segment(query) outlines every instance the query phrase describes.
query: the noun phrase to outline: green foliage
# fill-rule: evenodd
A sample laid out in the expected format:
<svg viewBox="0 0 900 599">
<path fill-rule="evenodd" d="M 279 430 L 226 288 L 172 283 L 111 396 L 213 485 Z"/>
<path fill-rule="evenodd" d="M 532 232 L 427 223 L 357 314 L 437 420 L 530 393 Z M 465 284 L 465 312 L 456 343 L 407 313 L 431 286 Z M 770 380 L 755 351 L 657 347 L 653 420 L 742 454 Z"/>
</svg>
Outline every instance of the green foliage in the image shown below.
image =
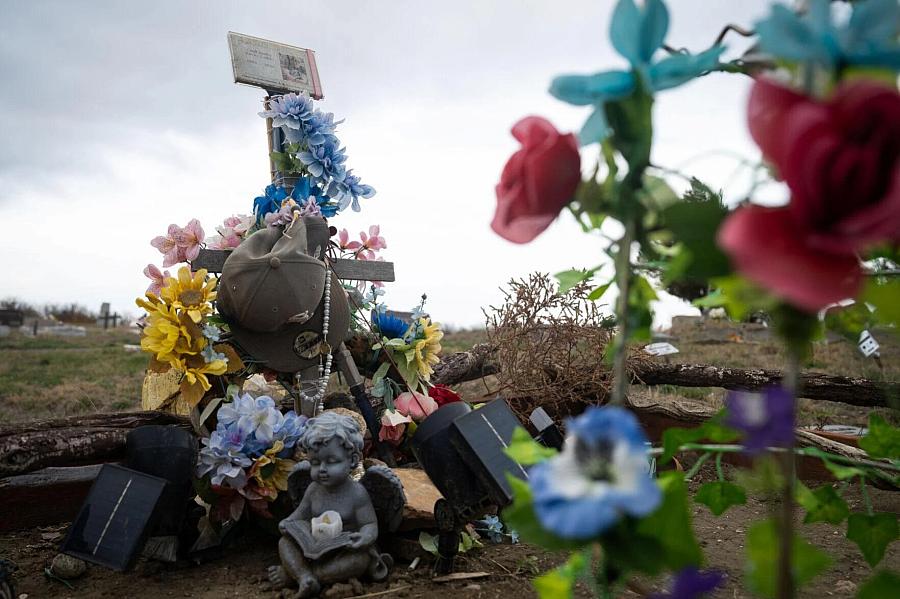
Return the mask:
<svg viewBox="0 0 900 599">
<path fill-rule="evenodd" d="M 742 321 L 754 312 L 771 310 L 776 304 L 774 298 L 756 285 L 735 274 L 711 279 L 710 284 L 716 289 L 707 296 L 694 301 L 693 305 L 700 307 L 723 307 L 733 320 Z"/>
<path fill-rule="evenodd" d="M 484 547 L 480 541 L 464 531 L 460 533 L 460 541 L 458 547 L 458 553 L 465 553 L 474 549 Z M 421 531 L 418 540 L 422 549 L 435 556 L 438 556 L 437 537 L 426 532 Z"/>
<path fill-rule="evenodd" d="M 533 586 L 541 599 L 557 599 L 573 596 L 574 587 L 578 577 L 582 575 L 587 567 L 589 561 L 585 555 L 580 553 L 573 553 L 565 563 L 537 578 L 533 582 Z"/>
<path fill-rule="evenodd" d="M 715 516 L 719 516 L 723 513 L 730 507 L 734 505 L 742 505 L 746 503 L 746 494 L 742 488 L 732 483 L 725 481 L 716 481 L 702 485 L 698 490 L 694 498 L 699 503 L 706 505 L 712 512 Z"/>
<path fill-rule="evenodd" d="M 893 277 L 880 281 L 878 277 L 868 277 L 861 297 L 862 301 L 869 303 L 875 308 L 875 316 L 879 324 L 900 326 L 900 288 L 900 279 Z"/>
<path fill-rule="evenodd" d="M 897 539 L 900 535 L 896 514 L 882 513 L 871 515 L 860 513 L 854 513 L 849 516 L 848 521 L 847 538 L 857 544 L 868 564 L 873 567 L 880 562 L 888 545 Z"/>
<path fill-rule="evenodd" d="M 590 280 L 596 272 L 597 268 L 592 269 L 572 269 L 558 273 L 553 276 L 559 281 L 558 294 L 563 295 L 579 284 L 586 281 Z"/>
<path fill-rule="evenodd" d="M 532 465 L 545 460 L 557 454 L 556 450 L 544 446 L 535 441 L 527 431 L 523 427 L 518 427 L 513 431 L 513 435 L 509 445 L 504 451 L 511 459 L 524 466 Z"/>
<path fill-rule="evenodd" d="M 822 337 L 822 325 L 815 314 L 810 314 L 787 304 L 780 304 L 769 311 L 776 331 L 790 351 L 804 359 L 811 351 L 811 342 Z"/>
<path fill-rule="evenodd" d="M 861 332 L 872 327 L 875 323 L 874 315 L 864 302 L 856 302 L 847 306 L 837 306 L 830 308 L 826 311 L 824 322 L 826 328 L 843 336 L 855 344 L 859 338 Z"/>
<path fill-rule="evenodd" d="M 747 580 L 749 588 L 754 592 L 766 598 L 775 598 L 778 578 L 777 570 L 779 561 L 778 528 L 773 520 L 769 519 L 754 524 L 748 531 L 746 548 L 748 561 Z M 826 554 L 799 537 L 795 536 L 792 545 L 792 562 L 794 579 L 798 588 L 829 566 L 831 560 Z"/>
<path fill-rule="evenodd" d="M 900 459 L 900 428 L 894 427 L 887 423 L 882 416 L 875 414 L 871 414 L 869 418 L 869 433 L 859 441 L 859 446 L 863 449 L 872 457 L 877 458 Z"/>
<path fill-rule="evenodd" d="M 605 108 L 608 124 L 613 129 L 608 141 L 623 157 L 629 166 L 629 172 L 626 178 L 626 184 L 639 184 L 644 171 L 649 164 L 652 141 L 652 114 L 653 96 L 642 89 L 637 89 L 632 95 L 621 100 L 606 103 Z M 624 213 L 628 213 L 630 207 L 620 206 Z"/>
<path fill-rule="evenodd" d="M 798 481 L 797 485 L 796 498 L 798 502 L 807 512 L 803 523 L 824 522 L 839 524 L 849 516 L 849 509 L 846 503 L 831 485 L 825 485 L 813 491 Z"/>
<path fill-rule="evenodd" d="M 663 452 L 659 459 L 661 465 L 668 463 L 677 452 L 682 445 L 698 442 L 702 440 L 708 440 L 714 443 L 729 443 L 739 438 L 738 432 L 722 424 L 724 410 L 696 428 L 669 428 L 663 434 Z"/>
<path fill-rule="evenodd" d="M 656 540 L 663 549 L 661 561 L 664 566 L 676 571 L 687 566 L 699 566 L 702 562 L 702 552 L 693 532 L 686 484 L 682 473 L 673 471 L 660 473 L 658 483 L 663 492 L 663 501 L 659 508 L 648 516 L 638 521 L 636 531 L 641 535 Z"/>
<path fill-rule="evenodd" d="M 503 521 L 510 528 L 517 531 L 524 542 L 532 543 L 553 550 L 577 549 L 586 545 L 589 541 L 582 541 L 563 539 L 544 529 L 540 524 L 534 511 L 531 491 L 527 483 L 510 475 L 506 475 L 513 493 L 513 502 L 503 510 Z"/>
<path fill-rule="evenodd" d="M 719 248 L 716 242 L 716 235 L 720 225 L 729 212 L 720 202 L 721 195 L 709 194 L 704 201 L 685 201 L 672 205 L 663 212 L 664 225 L 674 234 L 675 241 L 679 243 L 679 260 L 674 260 L 664 278 L 668 282 L 683 279 L 707 280 L 714 277 L 727 276 L 731 271 L 729 259 Z M 692 188 L 695 193 L 692 197 L 703 196 L 699 188 Z"/>
<path fill-rule="evenodd" d="M 652 312 L 650 308 L 650 302 L 658 299 L 652 286 L 647 279 L 639 275 L 634 275 L 631 282 L 628 301 L 629 341 L 649 341 L 653 338 L 651 332 L 652 318 Z"/>
<path fill-rule="evenodd" d="M 896 595 L 898 588 L 900 588 L 900 575 L 890 571 L 883 570 L 878 572 L 864 583 L 860 588 L 858 593 L 855 599 L 884 599 Z"/>
</svg>

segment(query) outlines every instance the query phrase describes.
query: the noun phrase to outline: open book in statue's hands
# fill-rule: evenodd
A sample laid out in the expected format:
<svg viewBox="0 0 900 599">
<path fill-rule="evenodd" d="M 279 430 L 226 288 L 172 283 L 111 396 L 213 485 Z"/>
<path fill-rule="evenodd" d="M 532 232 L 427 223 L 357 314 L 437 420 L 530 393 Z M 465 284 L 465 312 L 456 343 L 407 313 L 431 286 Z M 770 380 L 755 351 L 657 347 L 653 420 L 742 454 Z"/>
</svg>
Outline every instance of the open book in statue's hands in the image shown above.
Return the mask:
<svg viewBox="0 0 900 599">
<path fill-rule="evenodd" d="M 329 552 L 344 548 L 349 548 L 354 541 L 353 531 L 345 531 L 332 538 L 324 538 L 316 540 L 312 535 L 310 528 L 299 521 L 293 520 L 284 520 L 280 526 L 281 531 L 293 538 L 303 552 L 304 556 L 310 559 L 318 559 Z"/>
</svg>

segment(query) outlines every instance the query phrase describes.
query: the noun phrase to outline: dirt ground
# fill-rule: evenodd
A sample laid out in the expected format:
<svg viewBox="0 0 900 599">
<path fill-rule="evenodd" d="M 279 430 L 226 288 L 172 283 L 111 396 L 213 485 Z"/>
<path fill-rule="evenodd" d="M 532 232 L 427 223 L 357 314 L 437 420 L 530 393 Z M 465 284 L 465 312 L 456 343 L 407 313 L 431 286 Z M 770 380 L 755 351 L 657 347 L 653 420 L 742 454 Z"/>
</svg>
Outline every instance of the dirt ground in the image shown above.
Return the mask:
<svg viewBox="0 0 900 599">
<path fill-rule="evenodd" d="M 266 567 L 277 561 L 276 543 L 271 537 L 246 535 L 221 559 L 197 565 L 187 562 L 169 565 L 140 559 L 133 570 L 123 574 L 92 565 L 85 576 L 70 582 L 72 588 L 43 574 L 65 533 L 65 524 L 0 536 L 0 557 L 13 561 L 20 569 L 16 577 L 19 596 L 30 598 L 129 597 L 140 598 L 173 597 L 219 598 L 232 596 L 251 597 L 279 597 L 279 593 L 267 589 Z M 487 545 L 457 558 L 457 572 L 486 573 L 481 577 L 451 582 L 432 582 L 430 557 L 423 560 L 415 570 L 409 571 L 408 562 L 397 564 L 387 583 L 367 584 L 361 589 L 346 588 L 325 597 L 374 596 L 433 599 L 442 598 L 509 599 L 535 596 L 529 579 L 561 563 L 563 556 L 527 544 L 509 545 Z M 744 541 L 748 527 L 775 508 L 775 503 L 750 496 L 746 505 L 735 507 L 716 519 L 704 506 L 694 504 L 694 529 L 706 556 L 706 566 L 728 573 L 727 583 L 713 596 L 720 599 L 752 597 L 743 586 Z M 830 568 L 801 590 L 799 597 L 851 597 L 872 572 L 855 545 L 845 538 L 845 528 L 822 523 L 801 525 L 802 514 L 798 514 L 797 528 L 806 539 L 829 554 L 833 560 Z M 870 488 L 874 509 L 878 512 L 900 512 L 900 494 Z M 894 543 L 888 550 L 880 567 L 900 571 L 900 543 Z M 693 492 L 702 482 L 716 478 L 712 467 L 702 470 L 690 483 Z M 845 495 L 851 510 L 858 510 L 863 500 L 855 487 Z M 664 581 L 640 581 L 648 589 L 661 592 Z M 590 597 L 587 587 L 580 587 L 575 596 Z M 621 597 L 641 597 L 636 592 L 625 590 Z"/>
</svg>

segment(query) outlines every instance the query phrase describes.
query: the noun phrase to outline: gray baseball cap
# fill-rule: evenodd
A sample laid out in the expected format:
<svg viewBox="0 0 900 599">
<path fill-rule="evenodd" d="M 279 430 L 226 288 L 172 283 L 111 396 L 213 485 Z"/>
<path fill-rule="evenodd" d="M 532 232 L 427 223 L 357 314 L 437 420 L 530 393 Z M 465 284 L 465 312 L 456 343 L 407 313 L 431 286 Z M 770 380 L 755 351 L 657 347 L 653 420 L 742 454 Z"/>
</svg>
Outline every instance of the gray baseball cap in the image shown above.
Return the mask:
<svg viewBox="0 0 900 599">
<path fill-rule="evenodd" d="M 270 227 L 252 234 L 234 250 L 224 263 L 218 287 L 217 305 L 219 312 L 228 323 L 237 343 L 253 357 L 274 370 L 282 372 L 295 372 L 317 364 L 323 351 L 336 348 L 344 339 L 349 328 L 350 314 L 348 300 L 339 280 L 323 261 L 309 255 L 310 250 L 322 256 L 327 239 L 327 224 L 325 240 L 312 240 L 307 233 L 307 226 L 317 239 L 325 221 L 320 217 L 306 217 L 294 220 L 288 227 Z M 325 276 L 331 277 L 329 332 L 326 345 L 322 344 Z"/>
</svg>

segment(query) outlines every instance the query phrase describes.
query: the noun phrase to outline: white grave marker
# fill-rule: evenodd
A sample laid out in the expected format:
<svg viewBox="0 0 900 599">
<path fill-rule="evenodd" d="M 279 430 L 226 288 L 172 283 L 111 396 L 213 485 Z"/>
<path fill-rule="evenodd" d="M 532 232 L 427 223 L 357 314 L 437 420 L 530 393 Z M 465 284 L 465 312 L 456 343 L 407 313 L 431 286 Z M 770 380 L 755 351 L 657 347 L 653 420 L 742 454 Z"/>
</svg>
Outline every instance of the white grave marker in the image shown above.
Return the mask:
<svg viewBox="0 0 900 599">
<path fill-rule="evenodd" d="M 868 330 L 864 330 L 861 334 L 858 343 L 859 350 L 865 357 L 878 356 L 879 345 L 878 343 Z"/>
<path fill-rule="evenodd" d="M 644 352 L 653 356 L 664 356 L 679 353 L 679 350 L 671 344 L 667 342 L 658 342 L 647 345 L 643 348 Z"/>
</svg>

